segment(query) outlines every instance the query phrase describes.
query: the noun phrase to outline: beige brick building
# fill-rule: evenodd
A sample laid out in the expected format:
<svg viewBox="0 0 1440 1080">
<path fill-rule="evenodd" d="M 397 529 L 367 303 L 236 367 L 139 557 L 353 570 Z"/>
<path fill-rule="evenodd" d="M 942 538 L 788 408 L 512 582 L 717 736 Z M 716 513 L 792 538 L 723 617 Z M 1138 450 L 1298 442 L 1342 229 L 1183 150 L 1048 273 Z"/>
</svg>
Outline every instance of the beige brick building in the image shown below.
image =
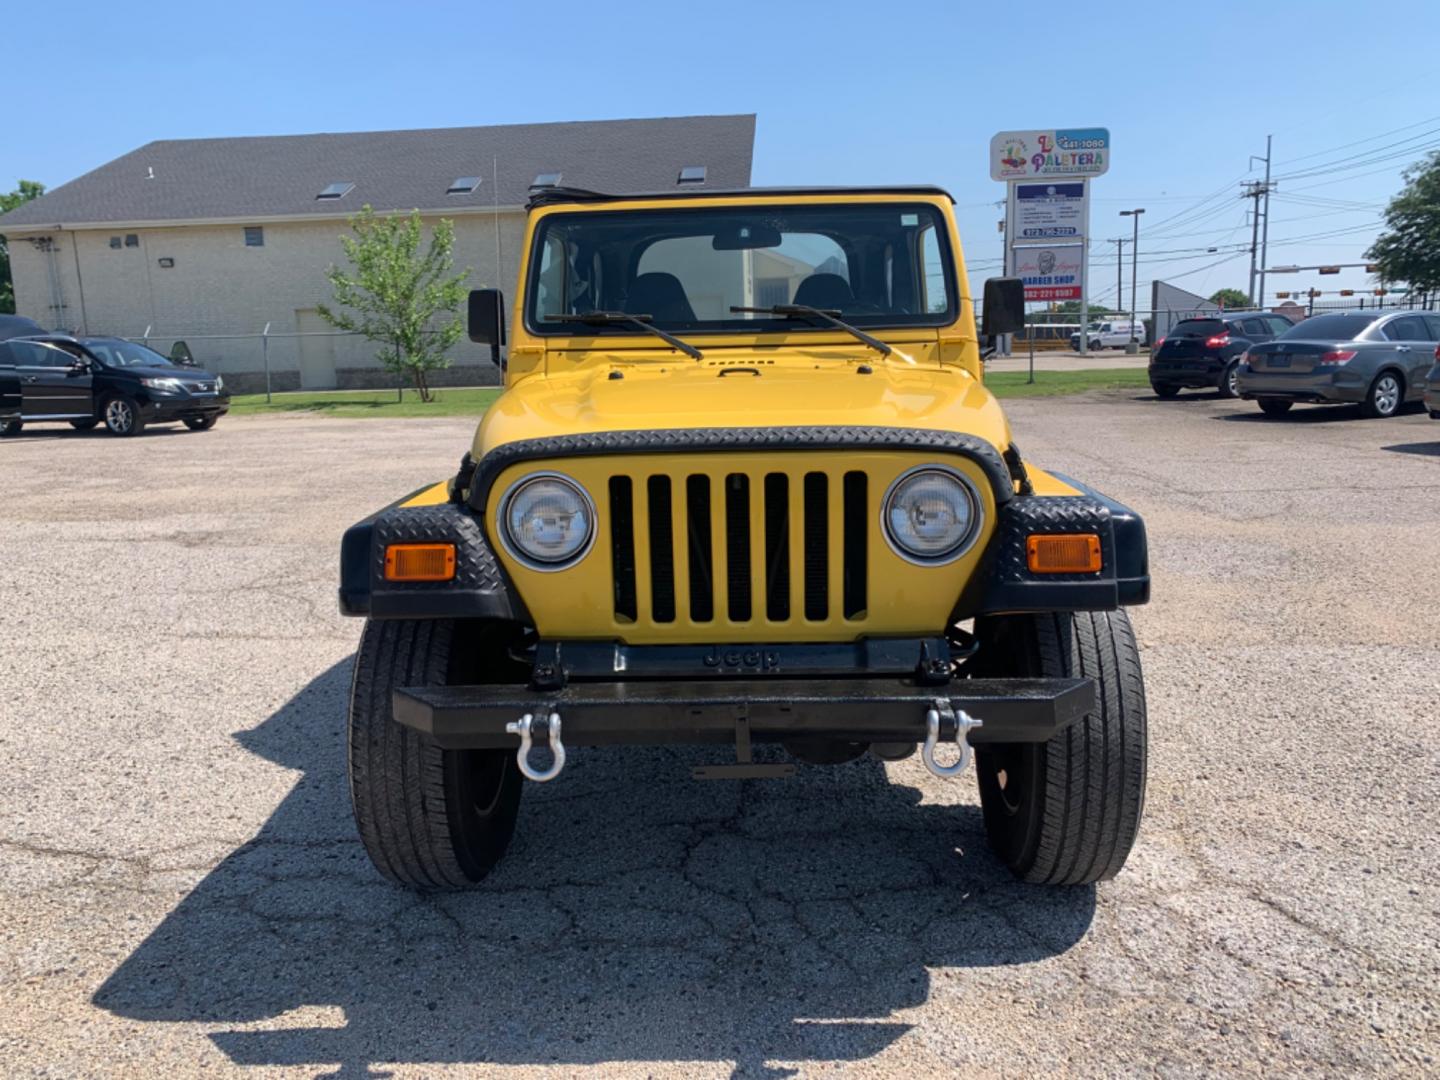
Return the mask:
<svg viewBox="0 0 1440 1080">
<path fill-rule="evenodd" d="M 332 297 L 324 270 L 344 257 L 339 243 L 349 217 L 367 204 L 384 213 L 419 209 L 428 225 L 442 218 L 454 221 L 456 269 L 470 269 L 467 285 L 514 289 L 527 195 L 538 182 L 616 192 L 668 190 L 678 186 L 743 187 L 749 186 L 755 117 L 744 115 L 162 142 L 148 144 L 0 218 L 0 229 L 9 239 L 18 312 L 54 330 L 145 338 L 162 352 L 184 339 L 199 362 L 241 390 L 264 388 L 267 364 L 273 389 L 391 385 L 370 341 L 331 332 L 314 310 Z M 456 346 L 440 383 L 471 384 L 496 380 L 486 351 L 465 341 Z"/>
</svg>

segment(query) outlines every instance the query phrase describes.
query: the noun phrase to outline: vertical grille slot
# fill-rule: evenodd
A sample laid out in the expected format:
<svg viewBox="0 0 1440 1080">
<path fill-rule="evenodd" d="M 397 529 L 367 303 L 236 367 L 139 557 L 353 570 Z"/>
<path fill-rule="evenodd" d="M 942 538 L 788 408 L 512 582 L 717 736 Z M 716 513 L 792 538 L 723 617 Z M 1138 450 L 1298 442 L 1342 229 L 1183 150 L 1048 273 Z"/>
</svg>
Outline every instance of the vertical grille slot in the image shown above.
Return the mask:
<svg viewBox="0 0 1440 1080">
<path fill-rule="evenodd" d="M 638 614 L 634 541 L 633 493 L 631 478 L 623 476 L 613 476 L 609 482 L 610 531 L 613 575 L 614 615 L 621 621 L 634 622 Z"/>
<path fill-rule="evenodd" d="M 749 523 L 749 477 L 743 474 L 733 473 L 726 476 L 725 487 L 727 598 L 727 610 L 730 621 L 743 622 L 752 619 L 751 570 L 751 545 Z"/>
<path fill-rule="evenodd" d="M 807 620 L 824 620 L 828 613 L 828 479 L 824 473 L 812 472 L 804 476 L 804 532 L 803 543 L 804 565 L 804 615 Z"/>
<path fill-rule="evenodd" d="M 689 570 L 689 613 L 691 621 L 706 622 L 714 618 L 713 554 L 711 544 L 711 503 L 709 478 L 703 475 L 690 475 L 686 482 L 686 500 Z"/>
<path fill-rule="evenodd" d="M 868 602 L 866 581 L 868 524 L 867 502 L 868 498 L 867 476 L 864 472 L 852 471 L 845 474 L 843 484 L 843 588 L 842 611 L 845 619 L 858 619 L 864 616 Z"/>
<path fill-rule="evenodd" d="M 766 583 L 766 617 L 772 621 L 784 621 L 790 618 L 789 520 L 789 481 L 787 475 L 780 473 L 766 474 L 764 482 L 764 515 Z"/>
<path fill-rule="evenodd" d="M 666 623 L 675 621 L 675 586 L 671 497 L 671 482 L 668 476 L 650 476 L 647 481 L 652 603 L 652 618 L 657 622 Z"/>
</svg>

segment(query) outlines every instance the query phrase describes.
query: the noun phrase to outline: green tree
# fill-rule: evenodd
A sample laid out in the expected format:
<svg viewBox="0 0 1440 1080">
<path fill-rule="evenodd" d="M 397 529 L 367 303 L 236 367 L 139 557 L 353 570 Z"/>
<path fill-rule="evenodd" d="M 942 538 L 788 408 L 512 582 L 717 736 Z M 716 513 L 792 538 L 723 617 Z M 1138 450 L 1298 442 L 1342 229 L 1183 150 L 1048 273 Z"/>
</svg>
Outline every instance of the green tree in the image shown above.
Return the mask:
<svg viewBox="0 0 1440 1080">
<path fill-rule="evenodd" d="M 380 216 L 367 204 L 349 222 L 353 235 L 340 238 L 351 267 L 330 266 L 326 273 L 341 311 L 320 304 L 318 313 L 336 328 L 357 333 L 384 346 L 376 356 L 388 371 L 410 377 L 423 402 L 433 399 L 426 373 L 449 366 L 446 352 L 462 335 L 462 321 L 457 311 L 465 297 L 464 282 L 470 270 L 452 277 L 453 221 L 440 219 L 425 246 L 420 214 Z"/>
<path fill-rule="evenodd" d="M 11 270 L 5 236 L 0 234 L 0 313 L 14 313 L 15 308 Z M 17 190 L 0 195 L 0 216 L 36 198 L 44 193 L 44 185 L 34 181 L 20 180 Z"/>
<path fill-rule="evenodd" d="M 1241 290 L 1233 288 L 1221 288 L 1209 297 L 1209 301 L 1225 309 L 1248 308 L 1252 306 L 1252 301 L 1248 294 Z"/>
<path fill-rule="evenodd" d="M 1407 282 L 1415 291 L 1428 292 L 1440 289 L 1440 150 L 1407 169 L 1402 175 L 1407 185 L 1390 202 L 1385 212 L 1386 228 L 1366 253 L 1366 258 L 1378 263 L 1379 276 L 1386 282 Z"/>
</svg>

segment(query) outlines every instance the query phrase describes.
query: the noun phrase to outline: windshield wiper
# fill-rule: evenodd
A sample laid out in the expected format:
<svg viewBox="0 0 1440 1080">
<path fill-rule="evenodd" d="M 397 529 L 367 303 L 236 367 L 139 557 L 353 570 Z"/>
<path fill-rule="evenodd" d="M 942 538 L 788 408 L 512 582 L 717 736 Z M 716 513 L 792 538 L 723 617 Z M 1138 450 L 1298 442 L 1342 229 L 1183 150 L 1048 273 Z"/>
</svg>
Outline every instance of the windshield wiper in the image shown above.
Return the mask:
<svg viewBox="0 0 1440 1080">
<path fill-rule="evenodd" d="M 728 309 L 732 313 L 750 313 L 769 314 L 789 318 L 807 318 L 818 319 L 844 330 L 865 344 L 877 350 L 883 355 L 888 357 L 892 351 L 890 346 L 839 318 L 840 311 L 815 308 L 807 305 L 793 304 L 785 304 L 766 307 L 754 307 L 732 306 Z"/>
<path fill-rule="evenodd" d="M 703 359 L 703 353 L 697 348 L 659 328 L 652 325 L 653 315 L 596 310 L 577 314 L 546 315 L 546 322 L 575 322 L 594 326 L 624 324 L 634 325 L 653 335 L 698 361 Z"/>
</svg>

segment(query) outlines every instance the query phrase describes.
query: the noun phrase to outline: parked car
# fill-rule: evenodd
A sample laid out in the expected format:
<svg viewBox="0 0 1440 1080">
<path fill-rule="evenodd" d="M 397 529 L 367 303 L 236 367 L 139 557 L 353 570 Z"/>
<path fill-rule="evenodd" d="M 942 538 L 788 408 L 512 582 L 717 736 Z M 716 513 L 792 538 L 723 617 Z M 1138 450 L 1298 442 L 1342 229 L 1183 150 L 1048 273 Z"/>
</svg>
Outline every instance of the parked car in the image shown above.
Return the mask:
<svg viewBox="0 0 1440 1080">
<path fill-rule="evenodd" d="M 1426 383 L 1423 395 L 1423 400 L 1431 418 L 1440 420 L 1440 346 L 1435 353 L 1435 363 L 1428 372 L 1426 378 Z"/>
<path fill-rule="evenodd" d="M 67 422 L 77 429 L 88 430 L 103 422 L 111 433 L 122 436 L 136 435 L 151 423 L 181 422 L 193 430 L 209 430 L 229 408 L 229 396 L 220 377 L 193 366 L 179 364 L 143 345 L 118 338 L 40 334 L 0 341 L 0 381 L 7 376 L 20 381 L 21 413 L 2 424 L 0 434 L 13 435 L 25 423 Z"/>
<path fill-rule="evenodd" d="M 1132 340 L 1143 344 L 1146 339 L 1146 328 L 1141 320 L 1105 320 L 1091 323 L 1087 328 L 1088 350 L 1124 347 Z M 1080 333 L 1070 335 L 1070 345 L 1072 350 L 1078 351 L 1080 346 Z"/>
<path fill-rule="evenodd" d="M 1155 345 L 1151 352 L 1149 367 L 1150 384 L 1159 398 L 1173 398 L 1184 388 L 1216 388 L 1224 399 L 1238 396 L 1236 381 L 1242 356 L 1251 345 L 1269 341 L 1291 329 L 1293 324 L 1282 316 L 1261 311 L 1188 318 L 1176 323 Z"/>
<path fill-rule="evenodd" d="M 0 342 L 18 336 L 41 335 L 47 333 L 39 324 L 28 318 L 16 315 L 0 314 Z"/>
<path fill-rule="evenodd" d="M 1401 311 L 1328 313 L 1305 320 L 1273 342 L 1251 347 L 1239 374 L 1238 387 L 1242 397 L 1256 400 L 1265 414 L 1278 417 L 1298 402 L 1325 403 L 1358 403 L 1366 417 L 1388 417 L 1397 413 L 1405 402 L 1422 400 L 1428 372 L 1440 348 L 1440 313 Z"/>
</svg>

